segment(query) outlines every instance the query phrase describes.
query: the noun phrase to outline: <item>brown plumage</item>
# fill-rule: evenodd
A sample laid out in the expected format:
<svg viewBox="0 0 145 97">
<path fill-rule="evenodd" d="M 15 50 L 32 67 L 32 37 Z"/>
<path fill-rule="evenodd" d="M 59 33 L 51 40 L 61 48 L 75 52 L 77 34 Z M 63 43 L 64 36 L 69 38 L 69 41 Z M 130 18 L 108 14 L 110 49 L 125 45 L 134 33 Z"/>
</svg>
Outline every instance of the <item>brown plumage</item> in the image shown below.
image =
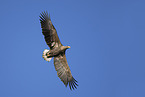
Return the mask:
<svg viewBox="0 0 145 97">
<path fill-rule="evenodd" d="M 70 46 L 63 46 L 60 41 L 55 28 L 52 23 L 50 17 L 47 12 L 42 12 L 40 16 L 40 21 L 43 35 L 44 35 L 45 40 L 47 44 L 50 48 L 50 50 L 46 50 L 46 48 L 43 53 L 43 57 L 46 61 L 50 61 L 53 56 L 54 58 L 54 65 L 57 72 L 57 74 L 58 76 L 65 85 L 66 87 L 69 83 L 69 86 L 71 90 L 78 87 L 75 86 L 78 86 L 77 82 L 73 77 L 72 75 L 66 59 L 65 53 L 66 49 L 70 48 Z"/>
</svg>

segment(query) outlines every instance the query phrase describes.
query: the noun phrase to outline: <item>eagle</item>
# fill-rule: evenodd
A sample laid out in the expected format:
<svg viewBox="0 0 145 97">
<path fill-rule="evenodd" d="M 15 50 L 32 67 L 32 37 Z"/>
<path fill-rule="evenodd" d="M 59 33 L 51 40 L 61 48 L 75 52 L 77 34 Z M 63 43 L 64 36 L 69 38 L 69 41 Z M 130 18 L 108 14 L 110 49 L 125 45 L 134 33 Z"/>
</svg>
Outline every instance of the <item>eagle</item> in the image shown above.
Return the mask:
<svg viewBox="0 0 145 97">
<path fill-rule="evenodd" d="M 40 13 L 40 20 L 42 31 L 43 34 L 46 42 L 50 49 L 51 50 L 45 49 L 44 49 L 42 57 L 45 58 L 43 59 L 49 62 L 53 57 L 54 61 L 54 65 L 55 69 L 57 72 L 58 77 L 59 77 L 66 87 L 67 87 L 68 83 L 71 90 L 76 88 L 77 89 L 78 84 L 76 83 L 78 83 L 74 78 L 71 73 L 70 69 L 67 62 L 65 54 L 66 50 L 70 48 L 70 46 L 63 46 L 62 43 L 61 43 L 56 30 L 54 26 L 51 21 L 50 17 L 50 13 L 48 17 L 48 12 L 46 11 L 47 12 L 43 11 L 45 12 Z"/>
</svg>

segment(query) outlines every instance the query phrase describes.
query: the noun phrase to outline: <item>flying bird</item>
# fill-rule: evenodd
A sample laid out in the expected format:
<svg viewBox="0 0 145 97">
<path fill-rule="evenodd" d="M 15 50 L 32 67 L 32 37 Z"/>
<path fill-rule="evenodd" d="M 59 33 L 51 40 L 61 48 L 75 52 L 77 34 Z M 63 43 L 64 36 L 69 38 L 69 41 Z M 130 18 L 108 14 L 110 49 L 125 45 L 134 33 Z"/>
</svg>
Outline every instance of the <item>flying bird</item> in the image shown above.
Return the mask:
<svg viewBox="0 0 145 97">
<path fill-rule="evenodd" d="M 56 30 L 54 26 L 51 21 L 50 16 L 49 14 L 49 17 L 47 12 L 41 12 L 39 18 L 40 16 L 40 21 L 43 35 L 44 35 L 45 40 L 50 49 L 51 50 L 46 49 L 43 51 L 43 55 L 42 56 L 45 60 L 49 62 L 52 58 L 54 59 L 54 63 L 55 69 L 57 72 L 58 77 L 59 77 L 66 87 L 67 87 L 68 83 L 71 90 L 76 88 L 76 90 L 78 85 L 77 82 L 73 77 L 72 75 L 66 59 L 65 52 L 66 50 L 70 48 L 70 46 L 63 46 L 62 43 L 61 43 Z"/>
</svg>

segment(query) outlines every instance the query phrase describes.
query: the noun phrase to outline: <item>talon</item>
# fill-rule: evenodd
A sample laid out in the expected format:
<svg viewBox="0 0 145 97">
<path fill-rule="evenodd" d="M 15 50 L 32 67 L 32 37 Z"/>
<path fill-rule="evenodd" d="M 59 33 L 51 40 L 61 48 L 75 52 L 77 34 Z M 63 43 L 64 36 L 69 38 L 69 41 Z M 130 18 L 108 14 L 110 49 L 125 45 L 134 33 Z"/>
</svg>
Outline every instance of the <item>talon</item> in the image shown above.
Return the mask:
<svg viewBox="0 0 145 97">
<path fill-rule="evenodd" d="M 46 53 L 46 56 L 49 57 L 50 56 L 49 53 Z"/>
<path fill-rule="evenodd" d="M 52 56 L 51 58 L 48 51 L 50 50 L 45 49 L 43 52 L 42 56 L 44 59 L 45 60 L 49 62 L 52 58 Z M 49 57 L 50 57 L 50 58 L 49 59 Z"/>
</svg>

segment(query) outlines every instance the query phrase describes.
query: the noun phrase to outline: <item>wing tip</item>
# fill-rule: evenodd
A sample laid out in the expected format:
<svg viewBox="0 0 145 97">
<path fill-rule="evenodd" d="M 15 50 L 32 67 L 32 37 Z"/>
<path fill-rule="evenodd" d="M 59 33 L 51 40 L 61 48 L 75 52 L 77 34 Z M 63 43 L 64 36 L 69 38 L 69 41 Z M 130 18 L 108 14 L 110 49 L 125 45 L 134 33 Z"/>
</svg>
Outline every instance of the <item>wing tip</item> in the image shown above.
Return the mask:
<svg viewBox="0 0 145 97">
<path fill-rule="evenodd" d="M 77 81 L 73 78 L 72 77 L 72 81 L 69 82 L 69 83 L 70 90 L 74 89 L 72 90 L 77 89 L 78 83 L 77 85 L 78 81 Z"/>
<path fill-rule="evenodd" d="M 48 18 L 50 20 L 51 20 L 50 17 L 50 12 L 49 15 L 47 11 L 43 11 L 41 12 L 39 18 L 40 16 L 40 20 L 42 20 Z"/>
</svg>

